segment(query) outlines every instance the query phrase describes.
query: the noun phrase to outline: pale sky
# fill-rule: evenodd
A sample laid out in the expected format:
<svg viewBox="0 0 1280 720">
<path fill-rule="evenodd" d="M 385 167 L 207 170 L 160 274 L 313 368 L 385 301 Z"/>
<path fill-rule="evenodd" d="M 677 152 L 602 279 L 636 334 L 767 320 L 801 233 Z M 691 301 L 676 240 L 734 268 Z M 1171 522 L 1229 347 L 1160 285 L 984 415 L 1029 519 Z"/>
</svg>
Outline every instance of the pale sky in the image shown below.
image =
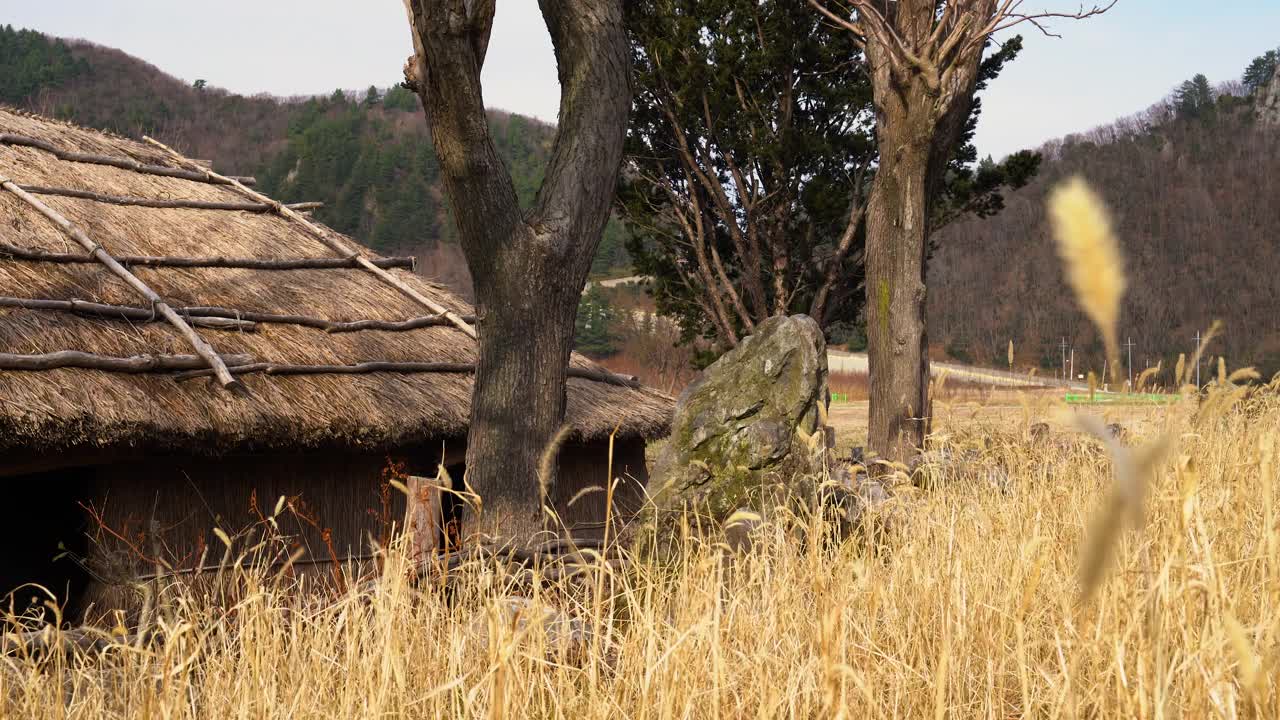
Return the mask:
<svg viewBox="0 0 1280 720">
<path fill-rule="evenodd" d="M 185 80 L 206 79 L 210 84 L 243 94 L 268 93 L 285 96 L 388 86 L 398 81 L 411 45 L 401 0 L 225 0 L 215 3 L 192 0 L 0 0 L 0 22 L 119 48 Z M 980 153 L 999 156 L 1144 109 L 1191 75 L 1201 71 L 1215 83 L 1237 78 L 1250 59 L 1280 44 L 1280 0 L 1122 0 L 1109 14 L 1082 23 L 1059 21 L 1053 25 L 1063 39 L 1041 37 L 1031 26 L 1020 29 L 1027 38 L 1027 49 L 984 94 L 984 113 L 977 140 Z M 558 87 L 551 45 L 535 0 L 500 0 L 483 79 L 486 105 L 554 121 L 558 105 Z M 1027 6 L 1074 10 L 1079 0 L 1030 0 Z"/>
</svg>

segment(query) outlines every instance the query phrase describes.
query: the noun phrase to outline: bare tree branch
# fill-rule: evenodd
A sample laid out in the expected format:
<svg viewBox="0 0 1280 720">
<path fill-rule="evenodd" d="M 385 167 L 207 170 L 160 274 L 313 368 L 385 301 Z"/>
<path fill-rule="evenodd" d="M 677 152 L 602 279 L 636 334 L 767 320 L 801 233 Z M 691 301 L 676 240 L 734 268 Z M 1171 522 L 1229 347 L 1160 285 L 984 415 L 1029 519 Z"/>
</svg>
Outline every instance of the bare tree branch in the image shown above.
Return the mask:
<svg viewBox="0 0 1280 720">
<path fill-rule="evenodd" d="M 862 224 L 866 210 L 862 189 L 865 182 L 866 166 L 861 166 L 853 182 L 854 191 L 848 221 L 832 255 L 828 260 L 823 271 L 823 279 L 811 303 L 809 314 L 821 323 L 825 314 L 831 292 L 840 276 L 840 270 L 852 247 L 859 228 Z"/>
</svg>

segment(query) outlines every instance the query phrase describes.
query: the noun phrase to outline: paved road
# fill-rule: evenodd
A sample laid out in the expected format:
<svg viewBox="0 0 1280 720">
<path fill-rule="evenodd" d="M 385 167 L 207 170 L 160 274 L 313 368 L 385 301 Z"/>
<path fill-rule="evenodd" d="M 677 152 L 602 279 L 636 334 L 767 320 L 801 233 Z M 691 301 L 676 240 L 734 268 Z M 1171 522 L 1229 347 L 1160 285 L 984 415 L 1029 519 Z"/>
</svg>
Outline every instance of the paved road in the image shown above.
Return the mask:
<svg viewBox="0 0 1280 720">
<path fill-rule="evenodd" d="M 584 293 L 594 285 L 598 284 L 603 287 L 610 288 L 633 283 L 639 283 L 647 279 L 647 276 L 634 275 L 629 276 L 598 281 L 588 281 L 584 288 Z"/>
<path fill-rule="evenodd" d="M 1054 378 L 1032 377 L 1022 374 L 950 363 L 931 362 L 931 373 L 935 378 L 945 370 L 949 378 L 967 381 L 1013 388 L 1054 387 L 1067 387 L 1087 390 L 1087 385 L 1079 383 L 1066 383 Z M 828 350 L 828 369 L 834 372 L 847 372 L 864 374 L 868 372 L 868 358 L 866 353 L 851 353 L 834 350 Z"/>
</svg>

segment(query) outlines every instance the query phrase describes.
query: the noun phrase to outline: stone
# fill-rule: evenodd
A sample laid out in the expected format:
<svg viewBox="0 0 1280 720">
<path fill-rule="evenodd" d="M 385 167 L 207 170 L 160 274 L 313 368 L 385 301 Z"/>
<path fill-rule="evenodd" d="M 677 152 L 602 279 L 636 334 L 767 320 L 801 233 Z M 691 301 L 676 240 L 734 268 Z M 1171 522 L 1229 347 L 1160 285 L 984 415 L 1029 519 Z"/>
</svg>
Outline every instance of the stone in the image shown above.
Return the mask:
<svg viewBox="0 0 1280 720">
<path fill-rule="evenodd" d="M 494 630 L 499 631 L 499 641 L 516 637 L 531 641 L 535 634 L 540 635 L 549 660 L 584 657 L 592 641 L 592 627 L 584 619 L 556 608 L 547 603 L 520 596 L 505 596 L 496 601 L 487 615 L 474 618 L 471 623 L 471 634 L 482 647 L 490 646 L 492 639 L 489 634 Z"/>
<path fill-rule="evenodd" d="M 873 537 L 883 537 L 890 528 L 892 516 L 880 512 L 876 523 L 870 525 L 868 520 L 890 503 L 892 496 L 884 481 L 870 476 L 864 466 L 847 462 L 839 462 L 831 471 L 830 482 L 822 488 L 821 495 L 822 505 L 829 521 L 831 520 L 839 538 L 849 537 L 857 533 L 869 531 Z"/>
<path fill-rule="evenodd" d="M 762 501 L 770 489 L 782 490 L 796 478 L 821 474 L 826 453 L 823 423 L 828 396 L 825 340 L 817 323 L 805 315 L 773 317 L 758 325 L 755 332 L 705 370 L 677 399 L 670 438 L 655 462 L 651 483 L 654 508 L 662 518 L 688 508 L 722 522 L 738 510 L 762 511 Z"/>
<path fill-rule="evenodd" d="M 1044 444 L 1049 440 L 1050 434 L 1050 427 L 1048 423 L 1043 422 L 1039 422 L 1030 426 L 1028 434 L 1032 444 Z"/>
<path fill-rule="evenodd" d="M 1271 81 L 1258 89 L 1255 101 L 1255 113 L 1260 124 L 1269 127 L 1280 127 L 1280 65 L 1278 65 Z"/>
</svg>

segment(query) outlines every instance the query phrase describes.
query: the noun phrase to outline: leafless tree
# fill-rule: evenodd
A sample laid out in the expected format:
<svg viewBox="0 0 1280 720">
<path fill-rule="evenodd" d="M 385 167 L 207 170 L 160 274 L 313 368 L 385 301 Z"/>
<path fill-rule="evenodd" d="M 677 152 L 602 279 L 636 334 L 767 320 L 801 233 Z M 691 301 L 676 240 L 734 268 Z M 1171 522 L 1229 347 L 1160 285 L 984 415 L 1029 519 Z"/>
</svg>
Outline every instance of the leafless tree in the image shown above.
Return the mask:
<svg viewBox="0 0 1280 720">
<path fill-rule="evenodd" d="M 1027 12 L 1024 0 L 834 0 L 808 0 L 838 28 L 852 33 L 863 49 L 873 85 L 880 161 L 867 210 L 866 284 L 871 386 L 868 448 L 891 460 L 906 461 L 923 446 L 929 423 L 925 264 L 929 244 L 931 205 L 944 178 L 947 162 L 963 130 L 977 84 L 985 47 L 993 34 L 1026 22 L 1052 36 L 1046 23 L 1055 19 L 1082 19 L 1103 13 L 1116 3 L 1079 8 L 1076 12 Z"/>
</svg>

